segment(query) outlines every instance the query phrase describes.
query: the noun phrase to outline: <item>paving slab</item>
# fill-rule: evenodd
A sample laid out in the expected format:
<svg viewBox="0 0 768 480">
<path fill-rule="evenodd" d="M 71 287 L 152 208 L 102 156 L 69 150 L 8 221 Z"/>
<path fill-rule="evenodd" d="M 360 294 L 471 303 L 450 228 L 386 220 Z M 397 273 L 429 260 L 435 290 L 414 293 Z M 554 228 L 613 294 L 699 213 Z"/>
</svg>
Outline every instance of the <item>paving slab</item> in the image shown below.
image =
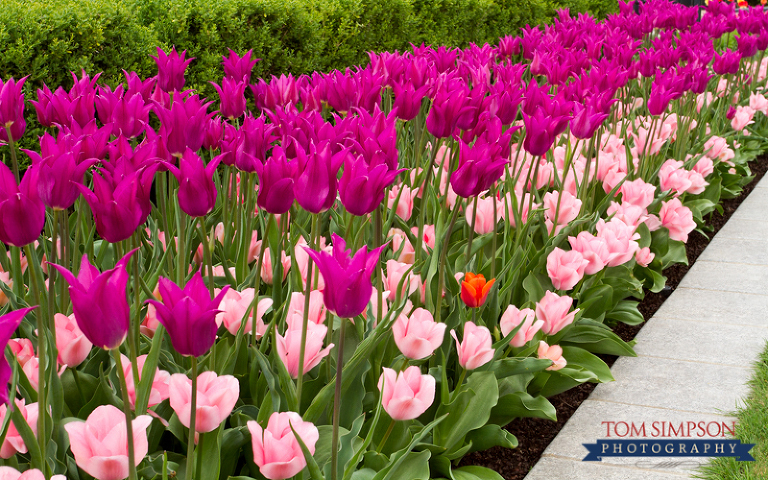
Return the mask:
<svg viewBox="0 0 768 480">
<path fill-rule="evenodd" d="M 762 220 L 751 220 L 731 217 L 728 221 L 717 234 L 716 238 L 756 239 L 760 240 L 768 238 L 768 216 Z"/>
<path fill-rule="evenodd" d="M 716 413 L 726 414 L 733 411 L 739 406 L 738 401 L 747 395 L 749 390 L 745 384 L 749 379 L 752 372 L 751 368 L 719 365 L 714 363 L 703 363 L 652 357 L 621 357 L 614 364 L 611 370 L 616 381 L 598 385 L 591 395 L 591 399 L 663 408 L 687 412 Z"/>
<path fill-rule="evenodd" d="M 691 268 L 679 285 L 685 288 L 699 288 L 703 289 L 768 295 L 768 266 L 739 263 L 727 263 L 698 260 Z"/>
<path fill-rule="evenodd" d="M 662 318 L 689 320 L 694 320 L 707 323 L 768 327 L 768 295 L 733 292 L 724 292 L 720 290 L 709 290 L 678 287 L 674 292 L 662 305 L 655 315 Z"/>
<path fill-rule="evenodd" d="M 768 205 L 768 188 L 764 188 L 766 185 L 763 178 L 758 186 L 763 188 L 755 188 L 734 213 L 732 218 L 758 220 L 766 220 L 766 214 L 765 205 Z"/>
<path fill-rule="evenodd" d="M 587 399 L 579 407 L 544 453 L 544 455 L 580 461 L 589 453 L 583 443 L 595 443 L 597 439 L 620 438 L 626 439 L 639 438 L 661 439 L 673 436 L 682 429 L 682 435 L 695 439 L 721 438 L 734 429 L 736 418 L 708 413 L 692 413 L 658 408 L 624 404 Z M 600 463 L 620 466 L 637 467 L 639 460 L 645 469 L 663 470 L 678 473 L 685 471 L 692 472 L 702 464 L 706 462 L 705 458 L 687 458 L 663 457 L 663 460 L 654 458 L 618 457 L 604 457 Z M 681 465 L 671 460 L 686 460 Z M 649 467 L 652 462 L 658 465 L 653 468 Z"/>
<path fill-rule="evenodd" d="M 653 316 L 642 329 L 635 338 L 637 342 L 635 350 L 638 355 L 715 364 L 728 366 L 749 367 L 763 350 L 768 339 L 768 329 L 764 326 L 755 326 L 733 325 L 729 323 L 730 317 L 720 318 L 721 322 L 660 318 Z"/>
<path fill-rule="evenodd" d="M 700 256 L 697 261 L 702 261 L 723 262 L 756 265 L 768 265 L 768 236 L 763 238 L 737 238 L 723 237 L 717 234 Z"/>
<path fill-rule="evenodd" d="M 584 462 L 551 457 L 543 457 L 525 478 L 525 480 L 645 480 L 669 480 L 690 478 L 686 472 L 656 471 L 649 469 L 622 467 L 593 462 Z"/>
</svg>

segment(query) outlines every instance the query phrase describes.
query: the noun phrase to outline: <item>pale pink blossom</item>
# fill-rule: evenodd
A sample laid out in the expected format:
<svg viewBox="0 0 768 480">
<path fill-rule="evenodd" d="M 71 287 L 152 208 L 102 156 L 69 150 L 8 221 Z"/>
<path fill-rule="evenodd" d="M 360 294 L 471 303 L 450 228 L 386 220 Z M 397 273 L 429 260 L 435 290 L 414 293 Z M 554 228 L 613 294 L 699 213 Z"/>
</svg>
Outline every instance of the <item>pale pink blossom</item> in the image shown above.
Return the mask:
<svg viewBox="0 0 768 480">
<path fill-rule="evenodd" d="M 561 227 L 569 223 L 578 217 L 583 202 L 568 192 L 562 192 L 554 191 L 545 193 L 543 200 L 543 205 L 545 209 L 545 215 L 547 227 L 551 231 L 554 223 Z"/>
<path fill-rule="evenodd" d="M 398 287 L 401 281 L 404 282 L 400 291 L 400 296 L 407 297 L 420 289 L 422 283 L 420 277 L 412 272 L 412 266 L 406 263 L 402 263 L 395 260 L 388 260 L 386 263 L 386 275 L 384 279 L 384 289 L 390 292 L 388 299 L 390 301 L 395 301 L 397 297 Z"/>
<path fill-rule="evenodd" d="M 405 357 L 416 360 L 425 358 L 432 354 L 442 343 L 446 327 L 444 323 L 436 323 L 431 313 L 423 308 L 417 308 L 409 317 L 402 313 L 392 325 L 394 341 L 398 348 Z"/>
<path fill-rule="evenodd" d="M 434 403 L 436 382 L 435 378 L 430 375 L 423 375 L 418 366 L 412 366 L 399 373 L 392 369 L 384 367 L 377 386 L 382 393 L 382 406 L 393 420 L 403 421 L 418 418 Z"/>
<path fill-rule="evenodd" d="M 13 352 L 22 368 L 27 362 L 29 360 L 35 356 L 34 348 L 31 340 L 24 338 L 15 338 L 9 340 L 8 345 Z"/>
<path fill-rule="evenodd" d="M 738 106 L 734 115 L 731 121 L 731 125 L 734 130 L 739 131 L 743 130 L 748 125 L 754 123 L 753 118 L 756 111 L 748 106 Z"/>
<path fill-rule="evenodd" d="M 8 430 L 4 441 L 0 447 L 0 456 L 4 459 L 8 459 L 12 457 L 17 453 L 25 454 L 29 451 L 21 435 L 18 431 L 14 422 L 12 420 L 8 425 Z M 26 421 L 35 436 L 37 436 L 37 424 L 39 412 L 39 408 L 38 402 L 26 404 L 24 399 L 15 399 L 15 407 Z M 0 406 L 0 424 L 4 419 L 8 412 L 6 403 Z"/>
<path fill-rule="evenodd" d="M 677 197 L 667 202 L 663 202 L 659 215 L 661 225 L 669 230 L 669 237 L 673 240 L 687 242 L 688 235 L 696 226 L 691 210 L 683 205 Z"/>
<path fill-rule="evenodd" d="M 229 416 L 239 397 L 239 384 L 237 379 L 231 375 L 218 376 L 215 372 L 207 371 L 199 375 L 197 381 L 196 416 L 195 432 L 204 433 L 213 431 Z M 184 374 L 173 374 L 170 380 L 170 404 L 177 415 L 181 424 L 188 428 L 190 424 L 191 408 L 192 380 Z"/>
<path fill-rule="evenodd" d="M 768 115 L 768 100 L 763 94 L 755 92 L 750 95 L 749 100 L 749 107 L 755 111 L 755 112 L 759 111 L 764 115 Z"/>
<path fill-rule="evenodd" d="M 461 343 L 457 338 L 455 330 L 451 330 L 451 336 L 455 339 L 460 365 L 467 370 L 473 370 L 484 365 L 492 360 L 495 352 L 492 345 L 492 338 L 489 330 L 485 327 L 475 325 L 472 321 L 467 321 L 464 326 L 464 334 Z"/>
<path fill-rule="evenodd" d="M 596 227 L 597 231 L 597 236 L 603 239 L 608 247 L 609 255 L 606 265 L 612 267 L 624 264 L 631 259 L 639 248 L 637 241 L 641 236 L 635 232 L 633 227 L 628 225 L 619 219 L 614 218 L 607 222 L 602 219 L 598 220 Z"/>
<path fill-rule="evenodd" d="M 648 218 L 647 211 L 645 208 L 631 203 L 623 202 L 620 204 L 616 202 L 611 202 L 611 203 L 606 211 L 606 214 L 620 220 L 628 226 L 635 229 Z"/>
<path fill-rule="evenodd" d="M 574 299 L 566 295 L 560 296 L 553 292 L 547 291 L 542 299 L 536 303 L 535 311 L 537 319 L 544 321 L 541 330 L 548 335 L 553 335 L 557 333 L 565 327 L 573 322 L 575 315 L 580 309 L 569 312 Z"/>
<path fill-rule="evenodd" d="M 564 368 L 567 364 L 567 360 L 563 357 L 563 352 L 562 347 L 555 345 L 550 346 L 545 341 L 540 341 L 537 353 L 538 358 L 543 359 L 548 359 L 553 361 L 553 364 L 545 370 L 554 371 Z"/>
<path fill-rule="evenodd" d="M 231 288 L 226 292 L 218 308 L 222 311 L 216 315 L 215 321 L 219 326 L 223 324 L 228 331 L 233 335 L 237 335 L 244 317 L 254 300 L 255 292 L 254 288 L 246 288 L 241 293 Z M 250 310 L 243 333 L 246 334 L 251 334 L 253 325 L 254 309 L 258 310 L 256 335 L 258 339 L 266 332 L 266 326 L 263 321 L 263 317 L 265 313 L 273 304 L 273 300 L 268 297 L 262 297 L 257 304 Z M 215 289 L 217 295 L 220 289 Z"/>
<path fill-rule="evenodd" d="M 147 407 L 150 408 L 169 398 L 170 394 L 169 389 L 171 375 L 166 371 L 156 368 L 152 381 Z M 136 389 L 132 366 L 130 360 L 125 356 L 121 354 L 121 366 L 126 379 L 127 389 L 130 402 L 131 408 L 135 410 L 136 396 Z M 137 356 L 136 363 L 140 382 L 144 366 L 148 355 Z"/>
<path fill-rule="evenodd" d="M 316 444 L 319 438 L 319 430 L 310 422 L 304 421 L 298 413 L 292 412 L 273 412 L 270 417 L 265 430 L 255 421 L 248 421 L 247 426 L 251 436 L 254 463 L 258 466 L 261 474 L 269 480 L 283 480 L 293 477 L 301 472 L 306 466 L 306 461 L 301 448 L 296 438 L 297 435 L 306 446 L 310 454 L 314 455 Z"/>
<path fill-rule="evenodd" d="M 273 277 L 273 270 L 272 259 L 269 247 L 265 249 L 261 267 L 261 279 L 267 284 L 272 285 L 274 280 Z M 280 260 L 283 272 L 283 276 L 282 280 L 285 280 L 290 270 L 291 264 L 291 257 L 286 255 L 285 251 L 281 251 L 281 262 Z"/>
<path fill-rule="evenodd" d="M 500 322 L 500 328 L 503 336 L 505 337 L 517 327 L 521 325 L 519 329 L 510 340 L 510 345 L 517 347 L 522 347 L 531 340 L 544 324 L 543 320 L 536 320 L 534 311 L 528 307 L 520 310 L 514 305 L 509 305 L 501 317 Z"/>
<path fill-rule="evenodd" d="M 56 341 L 58 352 L 58 363 L 69 367 L 74 368 L 81 364 L 88 356 L 93 345 L 85 336 L 78 326 L 74 314 L 67 316 L 57 312 L 54 316 L 56 335 Z"/>
<path fill-rule="evenodd" d="M 293 321 L 286 331 L 284 336 L 279 334 L 276 335 L 276 346 L 278 355 L 293 379 L 298 377 L 302 331 L 302 327 L 301 322 Z M 323 324 L 319 324 L 312 322 L 308 322 L 307 327 L 303 373 L 307 373 L 319 364 L 322 359 L 329 354 L 334 344 L 329 344 L 326 348 L 322 348 L 328 328 Z"/>
<path fill-rule="evenodd" d="M 410 219 L 414 207 L 414 203 L 418 189 L 412 189 L 405 185 L 393 185 L 388 194 L 387 202 L 388 208 L 395 210 L 395 214 L 406 221 Z"/>
<path fill-rule="evenodd" d="M 479 235 L 490 233 L 496 230 L 494 220 L 498 221 L 504 217 L 498 214 L 498 205 L 502 204 L 497 201 L 497 210 L 494 209 L 494 199 L 486 197 L 482 198 L 478 197 L 475 201 L 477 202 L 477 214 L 475 218 L 473 215 L 475 208 L 474 204 L 468 205 L 465 212 L 466 220 L 468 225 L 473 225 L 473 219 L 474 217 L 474 232 Z"/>
<path fill-rule="evenodd" d="M 387 236 L 392 239 L 390 244 L 394 253 L 398 255 L 396 259 L 399 262 L 413 264 L 415 260 L 415 249 L 404 232 L 400 229 L 392 228 Z"/>
<path fill-rule="evenodd" d="M 647 267 L 653 260 L 656 255 L 651 252 L 649 247 L 645 247 L 638 250 L 635 256 L 635 259 L 638 265 L 642 267 Z"/>
<path fill-rule="evenodd" d="M 323 301 L 323 295 L 321 291 L 315 290 L 310 292 L 309 300 L 308 321 L 318 324 L 324 324 L 326 319 L 327 311 Z M 304 293 L 300 292 L 293 292 L 291 295 L 286 318 L 289 326 L 294 319 L 300 319 L 300 323 L 303 322 L 304 307 L 306 298 Z"/>
<path fill-rule="evenodd" d="M 584 258 L 579 251 L 574 250 L 566 251 L 556 246 L 547 257 L 546 268 L 550 279 L 557 290 L 570 290 L 582 279 L 589 261 Z"/>
<path fill-rule="evenodd" d="M 568 240 L 571 246 L 572 250 L 577 251 L 582 254 L 583 258 L 589 262 L 585 269 L 585 274 L 592 275 L 602 270 L 606 265 L 610 258 L 610 254 L 607 244 L 603 238 L 597 237 L 586 231 L 582 231 L 576 237 L 570 236 Z"/>
<path fill-rule="evenodd" d="M 22 473 L 12 467 L 6 466 L 2 466 L 0 469 L 0 480 L 45 480 L 43 473 L 37 469 L 28 469 Z M 52 475 L 50 480 L 67 480 L 65 475 L 58 474 L 60 475 Z"/>
<path fill-rule="evenodd" d="M 122 480 L 128 478 L 129 466 L 126 421 L 122 411 L 112 405 L 100 405 L 88 417 L 86 421 L 73 421 L 63 425 L 69 436 L 71 450 L 79 467 L 97 480 Z M 137 466 L 148 453 L 148 444 L 146 430 L 153 420 L 149 415 L 140 415 L 132 421 L 132 427 L 134 443 L 134 459 Z"/>
</svg>

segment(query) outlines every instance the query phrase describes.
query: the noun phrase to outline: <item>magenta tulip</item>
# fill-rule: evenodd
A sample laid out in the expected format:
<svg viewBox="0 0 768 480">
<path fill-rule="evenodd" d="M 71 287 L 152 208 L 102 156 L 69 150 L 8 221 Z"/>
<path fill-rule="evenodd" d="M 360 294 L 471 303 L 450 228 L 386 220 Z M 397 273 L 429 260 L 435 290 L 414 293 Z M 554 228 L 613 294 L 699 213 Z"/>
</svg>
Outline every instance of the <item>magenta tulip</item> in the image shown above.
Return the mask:
<svg viewBox="0 0 768 480">
<path fill-rule="evenodd" d="M 179 183 L 178 195 L 180 208 L 188 215 L 192 217 L 202 217 L 211 212 L 215 206 L 217 195 L 217 190 L 213 178 L 216 169 L 222 158 L 216 157 L 206 166 L 200 156 L 188 148 L 179 162 L 179 168 L 169 164 L 165 163 L 166 167 L 177 179 Z"/>
<path fill-rule="evenodd" d="M 222 64 L 226 77 L 230 78 L 236 81 L 243 81 L 247 84 L 250 80 L 252 70 L 256 63 L 261 60 L 257 58 L 251 60 L 252 54 L 252 50 L 250 50 L 241 57 L 237 55 L 237 53 L 230 49 L 228 57 L 222 56 Z"/>
<path fill-rule="evenodd" d="M 0 347 L 1 345 L 4 353 L 11 337 L 18 327 L 25 315 L 38 307 L 30 307 L 13 311 L 1 316 L 0 317 Z M 0 404 L 7 404 L 9 400 L 8 383 L 12 373 L 12 369 L 4 355 L 0 355 Z"/>
<path fill-rule="evenodd" d="M 317 265 L 325 280 L 326 284 L 323 294 L 324 302 L 327 309 L 342 318 L 351 318 L 363 313 L 371 297 L 372 291 L 371 276 L 380 256 L 381 251 L 386 245 L 376 248 L 368 253 L 366 245 L 358 250 L 352 258 L 351 251 L 346 249 L 346 242 L 336 234 L 332 234 L 333 246 L 333 254 L 322 251 L 317 251 L 304 247 L 307 252 Z"/>
<path fill-rule="evenodd" d="M 15 181 L 14 175 L 4 163 L 0 162 L 0 242 L 20 247 L 24 246 L 37 240 L 45 224 L 45 206 L 40 199 L 35 182 L 37 175 L 34 170 L 38 167 L 33 166 L 29 168 L 19 184 Z"/>
<path fill-rule="evenodd" d="M 24 114 L 24 96 L 22 92 L 22 88 L 25 82 L 28 77 L 25 77 L 17 82 L 12 78 L 3 83 L 0 79 L 0 141 L 9 142 L 8 134 L 5 128 L 9 128 L 13 141 L 18 141 L 23 135 L 25 131 L 26 125 Z"/>
<path fill-rule="evenodd" d="M 160 89 L 166 92 L 180 91 L 183 89 L 185 82 L 184 74 L 187 67 L 195 57 L 185 60 L 186 50 L 179 55 L 174 47 L 168 55 L 159 46 L 157 49 L 158 57 L 152 57 L 156 62 L 158 69 L 158 85 Z"/>
<path fill-rule="evenodd" d="M 90 342 L 100 348 L 110 350 L 119 347 L 126 337 L 129 328 L 130 310 L 126 296 L 126 289 L 129 275 L 126 269 L 127 262 L 137 250 L 132 250 L 121 259 L 114 268 L 102 273 L 88 261 L 87 254 L 83 256 L 77 278 L 72 272 L 61 266 L 49 263 L 49 266 L 55 268 L 69 284 L 69 290 L 77 325 Z"/>
</svg>

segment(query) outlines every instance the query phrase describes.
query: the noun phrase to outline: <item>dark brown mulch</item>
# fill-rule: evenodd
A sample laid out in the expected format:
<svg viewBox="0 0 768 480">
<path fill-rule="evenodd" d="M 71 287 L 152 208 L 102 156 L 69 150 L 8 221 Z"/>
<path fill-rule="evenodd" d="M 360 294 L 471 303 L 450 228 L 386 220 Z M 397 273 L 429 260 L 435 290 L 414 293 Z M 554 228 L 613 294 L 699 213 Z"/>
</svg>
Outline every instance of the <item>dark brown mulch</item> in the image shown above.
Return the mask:
<svg viewBox="0 0 768 480">
<path fill-rule="evenodd" d="M 507 480 L 522 480 L 538 460 L 544 451 L 577 408 L 590 394 L 597 384 L 587 383 L 549 399 L 557 411 L 558 422 L 535 418 L 520 418 L 505 428 L 517 437 L 520 445 L 515 450 L 498 447 L 468 455 L 462 460 L 461 465 L 481 465 L 495 470 Z M 723 214 L 714 211 L 707 222 L 714 229 L 708 237 L 696 232 L 692 233 L 686 246 L 689 264 L 693 264 L 708 244 L 712 236 L 719 231 L 768 170 L 768 155 L 763 155 L 749 165 L 756 178 L 745 187 L 742 195 L 737 198 L 726 200 L 722 203 Z M 646 321 L 651 318 L 661 305 L 678 285 L 690 267 L 685 265 L 676 265 L 665 270 L 664 274 L 667 278 L 667 287 L 660 293 L 648 293 L 638 306 Z M 620 323 L 614 331 L 625 341 L 632 340 L 644 325 L 630 326 Z M 613 356 L 600 356 L 610 367 L 618 357 Z"/>
</svg>

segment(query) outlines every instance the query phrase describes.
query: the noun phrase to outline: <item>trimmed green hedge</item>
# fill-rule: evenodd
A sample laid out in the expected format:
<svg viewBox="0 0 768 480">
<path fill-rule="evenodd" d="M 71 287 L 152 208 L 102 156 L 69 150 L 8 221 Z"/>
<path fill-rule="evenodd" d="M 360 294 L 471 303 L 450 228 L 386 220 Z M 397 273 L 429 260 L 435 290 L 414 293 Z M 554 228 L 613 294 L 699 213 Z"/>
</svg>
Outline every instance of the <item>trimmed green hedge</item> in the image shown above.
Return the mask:
<svg viewBox="0 0 768 480">
<path fill-rule="evenodd" d="M 154 75 L 155 66 L 151 57 L 156 47 L 185 49 L 197 59 L 188 70 L 188 84 L 209 93 L 207 82 L 221 77 L 220 57 L 231 48 L 241 53 L 251 48 L 261 60 L 254 74 L 261 76 L 290 72 L 297 74 L 328 70 L 367 62 L 367 51 L 404 50 L 411 42 L 456 46 L 495 41 L 499 36 L 516 33 L 521 26 L 545 22 L 560 8 L 567 7 L 574 11 L 590 11 L 600 16 L 616 9 L 616 0 L 172 0 L 6 0 L 0 13 L 0 73 L 3 78 L 30 75 L 29 87 L 39 87 L 43 81 L 52 86 L 71 86 L 70 71 L 104 72 L 102 77 L 108 84 L 120 81 L 123 69 L 136 71 L 143 76 Z"/>
</svg>

